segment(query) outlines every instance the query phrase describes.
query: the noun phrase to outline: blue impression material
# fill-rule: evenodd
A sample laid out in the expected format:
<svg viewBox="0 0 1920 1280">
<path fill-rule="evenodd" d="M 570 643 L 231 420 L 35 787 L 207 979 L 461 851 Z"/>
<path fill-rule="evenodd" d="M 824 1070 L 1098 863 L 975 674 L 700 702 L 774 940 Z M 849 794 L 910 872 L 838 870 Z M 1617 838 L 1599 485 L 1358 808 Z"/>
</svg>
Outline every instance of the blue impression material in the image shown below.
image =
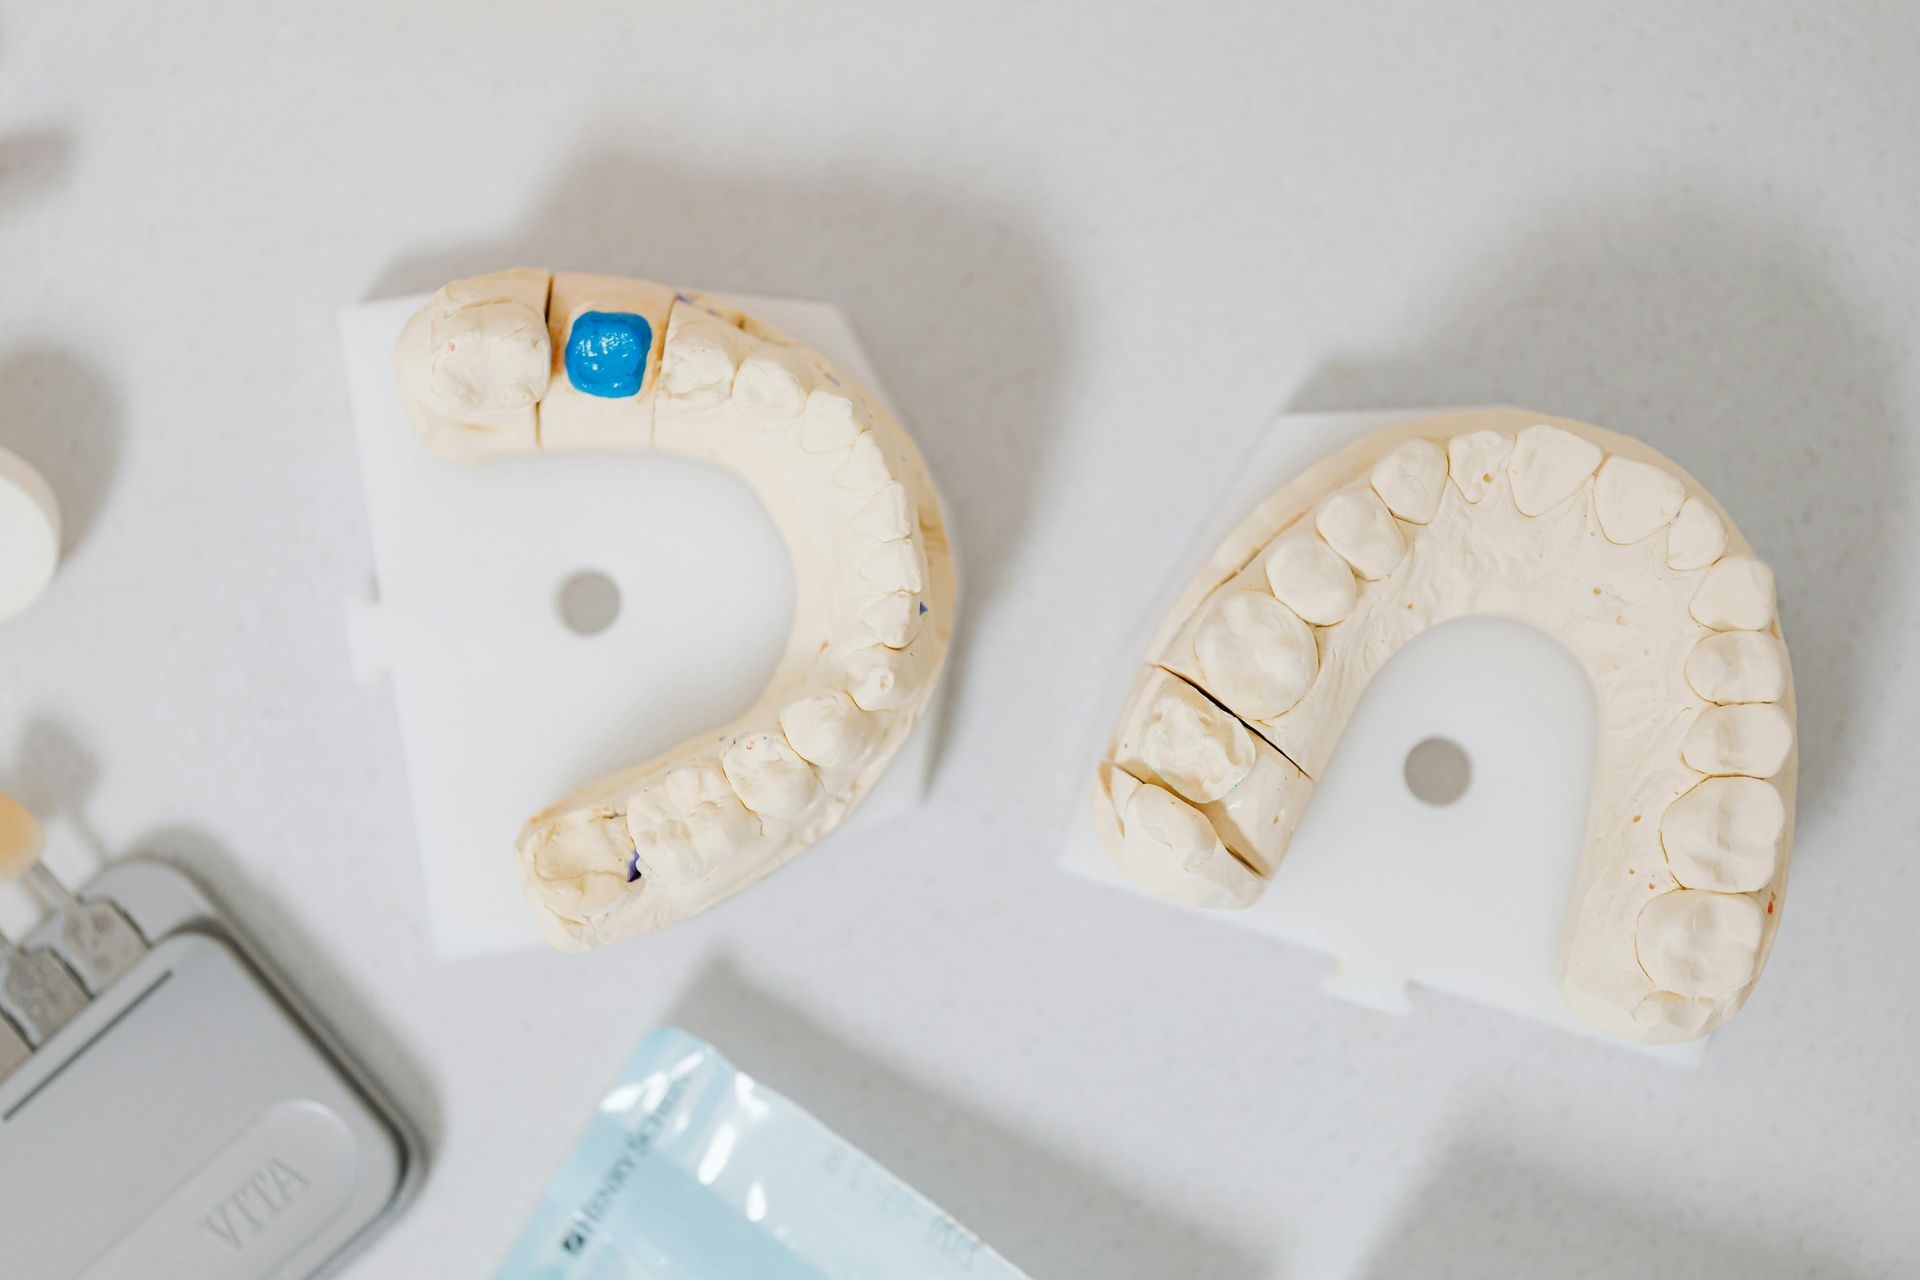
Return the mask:
<svg viewBox="0 0 1920 1280">
<path fill-rule="evenodd" d="M 652 328 L 645 317 L 632 313 L 589 311 L 580 315 L 572 325 L 565 353 L 565 365 L 570 383 L 582 393 L 615 399 L 635 395 L 641 386 L 652 342 Z"/>
</svg>

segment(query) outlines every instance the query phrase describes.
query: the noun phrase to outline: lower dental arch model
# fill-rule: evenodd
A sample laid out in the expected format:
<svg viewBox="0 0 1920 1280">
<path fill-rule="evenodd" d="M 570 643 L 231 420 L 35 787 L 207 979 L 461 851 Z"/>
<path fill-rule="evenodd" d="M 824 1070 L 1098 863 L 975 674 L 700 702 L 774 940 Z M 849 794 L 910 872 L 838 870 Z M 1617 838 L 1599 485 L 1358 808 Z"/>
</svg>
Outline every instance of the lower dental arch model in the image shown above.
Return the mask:
<svg viewBox="0 0 1920 1280">
<path fill-rule="evenodd" d="M 758 494 L 788 542 L 798 598 L 788 648 L 764 693 L 744 716 L 653 759 L 590 784 L 528 821 L 517 842 L 523 889 L 546 936 L 562 950 L 581 950 L 676 923 L 751 885 L 838 826 L 879 778 L 931 701 L 948 646 L 955 604 L 955 572 L 937 498 L 917 447 L 885 410 L 816 353 L 715 299 L 639 280 L 518 268 L 449 284 L 407 323 L 394 353 L 397 382 L 409 415 L 429 451 L 455 459 L 564 450 L 656 450 L 713 460 L 740 474 Z"/>
<path fill-rule="evenodd" d="M 1367 437 L 1317 464 L 1272 495 L 1226 540 L 1162 625 L 1095 784 L 1094 819 L 1109 855 L 1137 887 L 1180 904 L 1245 907 L 1266 888 L 1352 710 L 1372 676 L 1412 637 L 1451 618 L 1488 614 L 1525 620 L 1562 641 L 1596 686 L 1600 728 L 1586 837 L 1561 943 L 1562 992 L 1574 1011 L 1592 1025 L 1629 1040 L 1665 1044 L 1702 1036 L 1739 1010 L 1757 977 L 1777 928 L 1790 850 L 1797 761 L 1791 672 L 1775 613 L 1774 580 L 1716 502 L 1680 468 L 1638 441 L 1580 423 L 1515 411 L 1479 411 L 1404 423 Z"/>
</svg>

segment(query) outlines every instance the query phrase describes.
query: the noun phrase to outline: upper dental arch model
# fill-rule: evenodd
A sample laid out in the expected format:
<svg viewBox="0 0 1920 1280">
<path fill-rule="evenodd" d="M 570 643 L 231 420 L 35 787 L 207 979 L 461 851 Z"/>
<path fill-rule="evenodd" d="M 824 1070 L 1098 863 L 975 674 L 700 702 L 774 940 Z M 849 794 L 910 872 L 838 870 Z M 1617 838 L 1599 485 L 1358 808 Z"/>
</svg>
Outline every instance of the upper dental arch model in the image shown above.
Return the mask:
<svg viewBox="0 0 1920 1280">
<path fill-rule="evenodd" d="M 936 494 L 918 449 L 882 406 L 805 346 L 710 297 L 633 279 L 517 269 L 450 283 L 405 325 L 394 354 L 399 393 L 427 449 L 453 459 L 566 450 L 656 450 L 709 459 L 739 473 L 760 497 L 790 546 L 798 600 L 787 650 L 764 693 L 744 716 L 650 760 L 590 784 L 528 821 L 516 842 L 523 888 L 543 933 L 562 950 L 581 950 L 676 923 L 751 885 L 841 824 L 882 773 L 931 701 L 948 647 L 955 604 L 954 568 Z"/>
<path fill-rule="evenodd" d="M 1595 682 L 1600 729 L 1585 841 L 1561 943 L 1562 994 L 1592 1026 L 1633 1041 L 1670 1044 L 1704 1035 L 1741 1008 L 1771 946 L 1786 885 L 1797 768 L 1791 671 L 1775 613 L 1774 580 L 1718 504 L 1682 469 L 1638 441 L 1584 424 L 1517 411 L 1477 411 L 1403 423 L 1367 437 L 1316 464 L 1268 498 L 1217 550 L 1161 627 L 1095 782 L 1094 819 L 1105 849 L 1135 886 L 1180 904 L 1245 907 L 1265 889 L 1366 683 L 1408 641 L 1431 626 L 1466 615 L 1500 615 L 1529 622 L 1563 642 Z"/>
</svg>

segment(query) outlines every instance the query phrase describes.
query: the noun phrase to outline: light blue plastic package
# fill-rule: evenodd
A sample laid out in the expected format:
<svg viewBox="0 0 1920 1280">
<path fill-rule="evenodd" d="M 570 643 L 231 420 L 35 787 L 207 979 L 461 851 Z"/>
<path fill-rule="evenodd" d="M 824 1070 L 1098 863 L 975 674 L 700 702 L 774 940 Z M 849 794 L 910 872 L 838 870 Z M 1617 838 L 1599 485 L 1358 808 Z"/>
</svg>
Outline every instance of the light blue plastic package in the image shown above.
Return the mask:
<svg viewBox="0 0 1920 1280">
<path fill-rule="evenodd" d="M 647 1036 L 555 1178 L 498 1280 L 973 1280 L 1027 1280 L 1020 1272 L 943 1212 L 793 1103 L 733 1068 L 711 1045 L 672 1027 Z"/>
</svg>

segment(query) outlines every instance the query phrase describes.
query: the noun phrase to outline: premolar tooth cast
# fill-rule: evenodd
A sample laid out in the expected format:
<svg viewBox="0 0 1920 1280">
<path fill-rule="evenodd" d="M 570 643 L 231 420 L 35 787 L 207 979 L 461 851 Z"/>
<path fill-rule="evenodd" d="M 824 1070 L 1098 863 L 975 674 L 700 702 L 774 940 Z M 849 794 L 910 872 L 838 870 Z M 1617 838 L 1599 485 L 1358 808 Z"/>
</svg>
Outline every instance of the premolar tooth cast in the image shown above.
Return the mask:
<svg viewBox="0 0 1920 1280">
<path fill-rule="evenodd" d="M 1717 704 L 1779 702 L 1787 692 L 1787 663 L 1783 644 L 1770 633 L 1755 631 L 1725 631 L 1705 635 L 1695 644 L 1686 661 L 1685 672 L 1689 685 L 1702 697 Z"/>
<path fill-rule="evenodd" d="M 1217 597 L 1195 635 L 1192 649 L 1210 690 L 1227 706 L 1246 719 L 1266 719 L 1286 713 L 1306 691 L 1318 671 L 1318 657 L 1311 629 L 1285 605 L 1264 592 L 1234 590 Z"/>
<path fill-rule="evenodd" d="M 403 400 L 426 447 L 448 457 L 580 449 L 644 449 L 713 460 L 734 469 L 762 495 L 793 556 L 798 604 L 787 654 L 756 704 L 739 719 L 587 786 L 529 820 L 518 841 L 522 883 L 538 924 L 556 946 L 574 951 L 672 925 L 750 886 L 841 825 L 889 765 L 932 700 L 950 639 L 955 599 L 953 564 L 940 505 L 918 449 L 883 407 L 809 348 L 712 298 L 639 280 L 519 269 L 449 284 L 408 323 L 395 349 L 395 372 Z"/>
<path fill-rule="evenodd" d="M 1769 702 L 1710 707 L 1700 715 L 1683 742 L 1682 755 L 1688 765 L 1706 775 L 1743 775 L 1758 778 L 1771 778 L 1783 769 L 1793 752 L 1793 725 L 1790 716 L 1780 705 Z"/>
<path fill-rule="evenodd" d="M 1328 545 L 1348 562 L 1360 577 L 1373 580 L 1385 577 L 1397 567 L 1407 550 L 1406 540 L 1389 510 L 1370 486 L 1353 485 L 1330 496 L 1315 514 L 1315 528 Z"/>
<path fill-rule="evenodd" d="M 1779 793 L 1767 781 L 1746 777 L 1709 777 L 1668 807 L 1661 821 L 1661 839 L 1673 878 L 1685 888 L 1747 893 L 1766 887 L 1774 878 L 1780 843 L 1786 831 L 1787 814 Z"/>
<path fill-rule="evenodd" d="M 1357 442 L 1270 496 L 1229 538 L 1159 632 L 1095 779 L 1094 823 L 1117 865 L 1140 888 L 1189 906 L 1238 907 L 1253 901 L 1274 873 L 1353 708 L 1374 675 L 1415 635 L 1453 618 L 1494 615 L 1526 621 L 1565 643 L 1594 680 L 1602 726 L 1588 824 L 1563 939 L 1562 992 L 1580 1017 L 1621 1038 L 1666 1044 L 1708 1033 L 1742 1007 L 1778 925 L 1790 850 L 1796 772 L 1792 678 L 1775 614 L 1773 577 L 1714 503 L 1679 467 L 1638 441 L 1580 423 L 1512 411 L 1480 411 L 1403 424 Z"/>
<path fill-rule="evenodd" d="M 1306 622 L 1319 626 L 1333 625 L 1347 618 L 1357 600 L 1357 584 L 1349 565 L 1311 529 L 1302 524 L 1275 541 L 1266 556 L 1264 568 L 1268 586 L 1273 595 Z"/>
</svg>

